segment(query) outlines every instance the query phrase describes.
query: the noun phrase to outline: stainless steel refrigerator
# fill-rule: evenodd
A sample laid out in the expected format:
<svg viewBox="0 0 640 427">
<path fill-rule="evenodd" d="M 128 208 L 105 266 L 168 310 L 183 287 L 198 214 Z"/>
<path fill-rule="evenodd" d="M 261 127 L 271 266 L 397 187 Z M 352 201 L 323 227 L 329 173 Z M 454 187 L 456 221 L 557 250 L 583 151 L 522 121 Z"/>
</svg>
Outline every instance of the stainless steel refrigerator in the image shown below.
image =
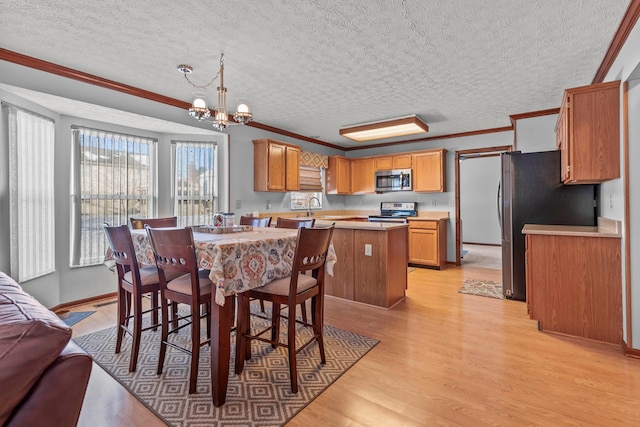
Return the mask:
<svg viewBox="0 0 640 427">
<path fill-rule="evenodd" d="M 526 301 L 525 238 L 521 231 L 525 224 L 583 225 L 591 226 L 597 224 L 597 187 L 593 185 L 563 185 L 560 176 L 561 167 L 560 150 L 547 152 L 525 153 L 515 152 L 501 154 L 502 174 L 498 199 L 502 233 L 502 263 L 503 291 L 506 298 Z"/>
</svg>

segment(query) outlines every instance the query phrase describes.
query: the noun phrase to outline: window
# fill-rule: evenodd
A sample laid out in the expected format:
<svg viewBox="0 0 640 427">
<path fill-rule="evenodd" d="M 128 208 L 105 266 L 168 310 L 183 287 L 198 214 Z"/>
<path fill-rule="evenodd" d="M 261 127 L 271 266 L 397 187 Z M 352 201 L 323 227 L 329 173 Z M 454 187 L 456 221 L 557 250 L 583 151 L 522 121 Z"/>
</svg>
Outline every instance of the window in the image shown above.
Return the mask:
<svg viewBox="0 0 640 427">
<path fill-rule="evenodd" d="M 54 170 L 55 125 L 52 120 L 12 106 L 8 106 L 9 176 L 10 220 L 11 276 L 20 283 L 55 271 Z"/>
<path fill-rule="evenodd" d="M 211 224 L 213 215 L 217 207 L 217 189 L 218 185 L 217 172 L 217 144 L 210 142 L 181 142 L 173 142 L 173 194 L 174 214 L 178 219 L 179 226 Z"/>
<path fill-rule="evenodd" d="M 112 225 L 127 224 L 130 217 L 151 217 L 155 214 L 156 176 L 156 140 L 86 128 L 73 128 L 74 151 L 74 170 L 72 188 L 72 212 L 73 220 L 71 266 L 79 266 L 97 264 L 103 261 L 107 243 L 101 226 L 105 222 Z"/>
</svg>

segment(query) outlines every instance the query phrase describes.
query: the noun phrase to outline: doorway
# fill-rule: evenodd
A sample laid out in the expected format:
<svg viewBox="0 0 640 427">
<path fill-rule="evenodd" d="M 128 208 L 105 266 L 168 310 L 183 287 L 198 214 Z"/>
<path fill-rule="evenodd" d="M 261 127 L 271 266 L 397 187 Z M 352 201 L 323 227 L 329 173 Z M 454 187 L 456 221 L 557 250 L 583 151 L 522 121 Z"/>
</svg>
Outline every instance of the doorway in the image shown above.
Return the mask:
<svg viewBox="0 0 640 427">
<path fill-rule="evenodd" d="M 497 168 L 497 171 L 490 171 L 499 175 L 501 170 L 499 159 L 501 153 L 511 151 L 512 146 L 497 146 L 456 151 L 455 166 L 455 219 L 456 241 L 456 265 L 461 266 L 463 258 L 463 251 L 467 251 L 468 259 L 476 263 L 483 268 L 501 268 L 500 234 L 496 234 L 501 225 L 498 216 L 498 188 L 495 183 L 488 188 L 481 189 L 491 192 L 491 194 L 480 191 L 469 193 L 461 190 L 461 162 L 473 161 L 475 159 L 481 159 L 482 163 L 475 163 L 476 174 L 484 167 Z M 484 205 L 495 205 L 495 210 L 489 209 L 485 219 L 480 218 L 475 224 L 469 224 L 473 227 L 475 234 L 463 239 L 463 224 L 461 198 L 461 194 L 465 194 L 465 200 L 475 197 L 474 193 L 478 194 L 481 199 L 475 201 Z M 472 243 L 464 246 L 463 240 Z M 470 168 L 471 173 L 474 174 L 474 168 Z M 475 253 L 470 253 L 473 248 Z M 471 218 L 471 222 L 477 218 Z M 488 267 L 482 267 L 485 263 Z M 474 203 L 474 199 L 469 202 Z M 467 183 L 462 185 L 471 185 Z"/>
</svg>

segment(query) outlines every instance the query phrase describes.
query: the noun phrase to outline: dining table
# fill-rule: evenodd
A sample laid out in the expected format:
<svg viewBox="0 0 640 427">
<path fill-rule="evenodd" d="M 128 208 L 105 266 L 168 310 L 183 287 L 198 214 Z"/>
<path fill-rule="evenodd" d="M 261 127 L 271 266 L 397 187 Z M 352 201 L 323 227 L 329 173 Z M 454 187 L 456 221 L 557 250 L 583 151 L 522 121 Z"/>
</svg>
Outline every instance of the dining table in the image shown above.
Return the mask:
<svg viewBox="0 0 640 427">
<path fill-rule="evenodd" d="M 231 332 L 233 324 L 232 309 L 235 294 L 265 285 L 274 280 L 286 277 L 291 275 L 298 230 L 268 227 L 246 227 L 238 231 L 226 233 L 216 233 L 214 229 L 193 227 L 194 241 L 199 268 L 209 270 L 209 276 L 215 289 L 211 294 L 211 385 L 213 404 L 217 407 L 225 404 L 230 365 Z M 145 230 L 130 230 L 138 262 L 145 264 L 155 264 L 153 248 Z M 331 243 L 325 265 L 325 272 L 333 276 L 333 266 L 337 260 L 334 248 Z"/>
</svg>

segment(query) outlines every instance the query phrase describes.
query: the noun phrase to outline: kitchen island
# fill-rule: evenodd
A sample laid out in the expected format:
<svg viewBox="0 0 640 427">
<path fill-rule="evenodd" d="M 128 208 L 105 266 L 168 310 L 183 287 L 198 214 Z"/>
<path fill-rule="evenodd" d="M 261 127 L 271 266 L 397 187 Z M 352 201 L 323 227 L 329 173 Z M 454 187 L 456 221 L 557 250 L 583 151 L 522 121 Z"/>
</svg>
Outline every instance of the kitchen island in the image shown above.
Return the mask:
<svg viewBox="0 0 640 427">
<path fill-rule="evenodd" d="M 334 267 L 334 276 L 325 275 L 325 295 L 332 296 L 389 309 L 404 299 L 407 286 L 408 244 L 408 225 L 404 223 L 392 223 L 345 221 L 332 221 L 324 219 L 317 219 L 316 226 L 336 224 L 332 240 L 338 261 Z"/>
</svg>

